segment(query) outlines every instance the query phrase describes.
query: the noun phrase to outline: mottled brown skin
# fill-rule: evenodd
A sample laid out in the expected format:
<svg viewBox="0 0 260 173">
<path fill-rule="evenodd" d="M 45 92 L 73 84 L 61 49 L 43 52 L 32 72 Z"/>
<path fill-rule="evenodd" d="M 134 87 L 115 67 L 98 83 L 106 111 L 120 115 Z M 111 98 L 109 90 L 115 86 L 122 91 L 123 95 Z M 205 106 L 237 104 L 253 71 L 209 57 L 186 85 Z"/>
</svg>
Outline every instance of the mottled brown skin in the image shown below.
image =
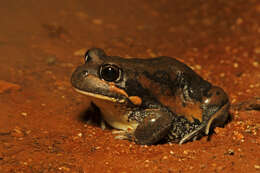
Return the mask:
<svg viewBox="0 0 260 173">
<path fill-rule="evenodd" d="M 161 57 L 150 59 L 140 59 L 136 58 L 130 59 L 126 59 L 115 56 L 107 56 L 102 49 L 92 48 L 86 54 L 86 58 L 85 63 L 77 68 L 73 74 L 71 80 L 73 87 L 79 92 L 87 95 L 96 106 L 99 107 L 103 120 L 111 126 L 118 129 L 116 138 L 132 140 L 139 144 L 154 144 L 163 141 L 169 141 L 176 142 L 181 144 L 188 141 L 196 139 L 204 135 L 208 135 L 211 129 L 217 126 L 223 126 L 228 118 L 229 101 L 227 96 L 223 89 L 212 85 L 208 82 L 204 80 L 186 65 L 170 57 Z"/>
</svg>

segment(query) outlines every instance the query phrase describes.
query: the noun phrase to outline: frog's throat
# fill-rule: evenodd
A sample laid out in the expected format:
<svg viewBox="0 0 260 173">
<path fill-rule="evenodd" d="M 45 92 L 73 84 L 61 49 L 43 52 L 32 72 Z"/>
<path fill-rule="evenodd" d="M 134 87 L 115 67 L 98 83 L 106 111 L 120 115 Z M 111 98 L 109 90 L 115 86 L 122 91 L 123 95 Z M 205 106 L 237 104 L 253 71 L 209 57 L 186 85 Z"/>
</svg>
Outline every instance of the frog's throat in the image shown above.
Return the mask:
<svg viewBox="0 0 260 173">
<path fill-rule="evenodd" d="M 96 94 L 88 92 L 83 91 L 76 88 L 74 88 L 76 91 L 82 94 L 92 97 L 97 98 L 103 100 L 105 100 L 118 103 L 123 103 L 126 101 L 123 99 L 118 99 L 106 96 L 100 94 Z"/>
</svg>

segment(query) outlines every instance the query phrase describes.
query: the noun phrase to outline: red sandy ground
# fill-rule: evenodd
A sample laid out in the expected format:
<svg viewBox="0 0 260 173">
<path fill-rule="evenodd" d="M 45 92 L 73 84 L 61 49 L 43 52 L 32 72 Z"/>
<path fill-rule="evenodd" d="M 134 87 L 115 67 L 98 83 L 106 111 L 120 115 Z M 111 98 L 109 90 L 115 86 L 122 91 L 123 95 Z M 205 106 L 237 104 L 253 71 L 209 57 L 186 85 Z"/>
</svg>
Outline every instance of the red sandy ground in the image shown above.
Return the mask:
<svg viewBox="0 0 260 173">
<path fill-rule="evenodd" d="M 43 172 L 78 172 L 82 173 L 93 172 L 180 172 L 184 173 L 189 172 L 260 172 L 260 111 L 232 111 L 233 121 L 224 128 L 218 128 L 209 141 L 205 137 L 198 141 L 187 143 L 181 146 L 174 144 L 167 144 L 151 146 L 140 146 L 128 141 L 116 140 L 109 130 L 102 130 L 98 127 L 90 126 L 80 120 L 80 116 L 86 109 L 89 103 L 85 97 L 73 91 L 70 82 L 71 73 L 79 64 L 83 63 L 82 55 L 87 48 L 94 47 L 103 48 L 108 54 L 126 57 L 152 57 L 161 55 L 172 56 L 193 67 L 195 71 L 215 85 L 221 86 L 228 93 L 232 104 L 260 95 L 260 2 L 256 0 L 183 1 L 179 0 L 134 0 L 130 1 L 110 0 L 85 1 L 81 0 L 37 0 L 18 0 L 14 1 L 2 1 L 0 7 L 0 109 L 0 172 Z"/>
</svg>

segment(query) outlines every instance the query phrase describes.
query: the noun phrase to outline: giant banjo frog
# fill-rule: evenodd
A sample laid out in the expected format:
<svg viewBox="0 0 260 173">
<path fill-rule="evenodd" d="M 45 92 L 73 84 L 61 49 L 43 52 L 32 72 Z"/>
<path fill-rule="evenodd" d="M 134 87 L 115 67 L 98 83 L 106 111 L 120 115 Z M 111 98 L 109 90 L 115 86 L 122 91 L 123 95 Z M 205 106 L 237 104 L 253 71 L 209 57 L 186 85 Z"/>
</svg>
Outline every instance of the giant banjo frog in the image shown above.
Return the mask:
<svg viewBox="0 0 260 173">
<path fill-rule="evenodd" d="M 230 105 L 227 94 L 219 87 L 211 85 L 186 65 L 171 57 L 161 57 L 145 59 L 136 58 L 128 59 L 116 56 L 107 56 L 103 50 L 98 48 L 92 48 L 87 51 L 85 55 L 85 64 L 79 66 L 74 72 L 71 79 L 72 86 L 80 93 L 88 96 L 92 103 L 100 109 L 102 120 L 117 130 L 116 133 L 116 138 L 134 141 L 138 144 L 147 145 L 155 144 L 161 141 L 175 142 L 180 144 L 197 139 L 210 133 L 214 127 L 224 125 L 228 119 L 229 115 L 228 110 Z"/>
</svg>

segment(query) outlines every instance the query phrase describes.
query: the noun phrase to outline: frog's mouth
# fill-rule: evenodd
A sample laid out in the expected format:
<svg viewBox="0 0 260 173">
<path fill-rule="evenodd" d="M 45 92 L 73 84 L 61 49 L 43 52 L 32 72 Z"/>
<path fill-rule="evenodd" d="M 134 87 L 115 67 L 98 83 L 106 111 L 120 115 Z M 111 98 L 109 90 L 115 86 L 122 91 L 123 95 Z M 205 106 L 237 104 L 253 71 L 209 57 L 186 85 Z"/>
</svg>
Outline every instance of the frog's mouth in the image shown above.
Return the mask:
<svg viewBox="0 0 260 173">
<path fill-rule="evenodd" d="M 114 90 L 118 93 L 116 94 L 120 94 L 121 96 L 121 98 L 116 98 L 100 94 L 98 94 L 90 92 L 83 91 L 79 89 L 75 88 L 74 89 L 78 92 L 85 95 L 99 99 L 110 101 L 116 103 L 121 103 L 119 104 L 127 103 L 127 100 L 129 103 L 129 101 L 133 104 L 137 106 L 140 106 L 142 103 L 142 99 L 140 97 L 136 96 L 128 96 L 127 93 L 123 92 L 125 91 L 116 87 L 113 86 L 109 89 L 113 91 Z"/>
<path fill-rule="evenodd" d="M 118 99 L 111 97 L 99 94 L 88 92 L 80 90 L 81 89 L 74 88 L 76 92 L 77 91 L 79 93 L 92 97 L 103 100 L 112 101 L 110 102 L 124 103 L 125 101 L 125 99 Z"/>
</svg>

